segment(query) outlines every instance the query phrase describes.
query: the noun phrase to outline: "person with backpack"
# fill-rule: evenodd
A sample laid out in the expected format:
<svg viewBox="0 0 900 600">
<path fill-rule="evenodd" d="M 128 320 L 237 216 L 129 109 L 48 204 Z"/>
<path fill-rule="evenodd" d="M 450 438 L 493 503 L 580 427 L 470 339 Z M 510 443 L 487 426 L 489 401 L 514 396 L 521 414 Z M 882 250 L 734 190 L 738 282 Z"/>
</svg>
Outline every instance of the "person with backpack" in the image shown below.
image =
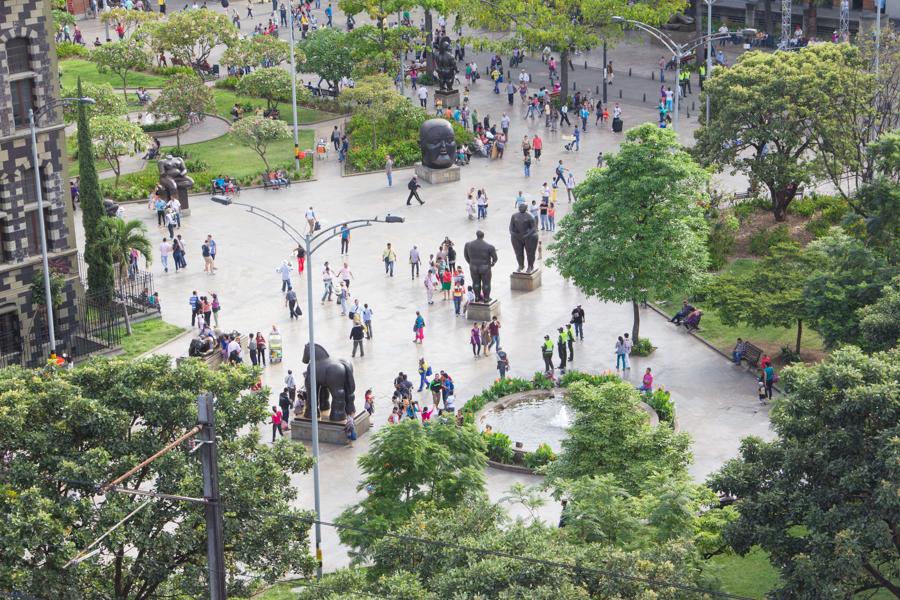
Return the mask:
<svg viewBox="0 0 900 600">
<path fill-rule="evenodd" d="M 411 205 L 411 200 L 415 197 L 421 206 L 425 204 L 420 197 L 417 191 L 421 186 L 418 182 L 417 177 L 413 176 L 408 183 L 409 194 L 407 200 L 406 205 L 409 206 Z"/>
<path fill-rule="evenodd" d="M 565 173 L 566 171 L 563 165 L 563 161 L 559 160 L 558 164 L 555 169 L 555 178 L 552 185 L 556 187 L 560 181 L 565 185 Z"/>
<path fill-rule="evenodd" d="M 360 352 L 361 357 L 364 357 L 364 351 L 362 341 L 364 337 L 364 328 L 360 321 L 354 321 L 349 337 L 353 342 L 353 347 L 351 357 L 356 357 L 357 348 Z"/>
<path fill-rule="evenodd" d="M 192 314 L 191 321 L 191 328 L 195 325 L 197 317 L 199 313 L 200 304 L 200 300 L 195 289 L 189 299 L 189 304 L 191 307 Z"/>
<path fill-rule="evenodd" d="M 414 323 L 413 330 L 415 335 L 414 339 L 414 343 L 423 343 L 424 339 L 424 334 L 425 322 L 419 311 L 416 311 L 416 317 Z"/>
<path fill-rule="evenodd" d="M 421 392 L 430 386 L 430 382 L 428 380 L 428 376 L 432 375 L 432 369 L 425 360 L 424 358 L 419 358 L 418 373 L 420 377 L 420 383 L 417 391 Z"/>
<path fill-rule="evenodd" d="M 507 353 L 498 346 L 496 349 L 497 363 L 497 368 L 499 372 L 500 379 L 505 379 L 507 371 L 509 370 L 509 361 Z"/>
</svg>

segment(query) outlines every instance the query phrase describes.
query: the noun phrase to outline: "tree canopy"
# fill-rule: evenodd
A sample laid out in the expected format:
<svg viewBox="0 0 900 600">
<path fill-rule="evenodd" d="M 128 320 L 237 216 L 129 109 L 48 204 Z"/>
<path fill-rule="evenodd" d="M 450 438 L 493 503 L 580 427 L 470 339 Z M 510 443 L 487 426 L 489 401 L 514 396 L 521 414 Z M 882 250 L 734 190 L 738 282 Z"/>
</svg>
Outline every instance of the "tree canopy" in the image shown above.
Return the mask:
<svg viewBox="0 0 900 600">
<path fill-rule="evenodd" d="M 156 499 L 98 545 L 99 555 L 65 568 L 67 562 L 148 499 L 121 493 L 98 494 L 94 484 L 108 482 L 197 425 L 197 395 L 210 391 L 216 396 L 216 432 L 221 497 L 225 503 L 224 534 L 229 596 L 249 594 L 252 579 L 272 581 L 288 572 L 310 574 L 314 564 L 309 554 L 308 514 L 291 506 L 297 495 L 289 476 L 310 469 L 311 461 L 303 446 L 285 440 L 273 445 L 262 445 L 256 428 L 266 419 L 268 390 L 249 391 L 259 374 L 245 367 L 210 370 L 200 361 L 190 358 L 174 368 L 169 355 L 131 361 L 96 359 L 72 371 L 48 367 L 36 372 L 14 367 L 0 370 L 0 445 L 5 449 L 0 476 L 0 589 L 13 589 L 43 598 L 74 599 L 88 597 L 134 600 L 168 597 L 201 597 L 208 593 L 204 510 L 193 503 Z M 183 444 L 121 483 L 127 488 L 193 497 L 203 496 L 199 457 Z"/>
<path fill-rule="evenodd" d="M 232 135 L 238 142 L 247 146 L 254 150 L 263 162 L 267 172 L 270 168 L 267 156 L 268 145 L 275 141 L 287 139 L 292 135 L 287 124 L 283 121 L 256 115 L 252 115 L 241 119 L 232 125 Z"/>
<path fill-rule="evenodd" d="M 237 42 L 239 33 L 226 14 L 215 10 L 189 10 L 187 11 L 174 11 L 167 17 L 163 26 L 156 26 L 151 29 L 153 40 L 152 44 L 155 49 L 170 53 L 174 60 L 197 69 L 208 59 L 213 49 L 220 45 L 231 46 Z"/>
<path fill-rule="evenodd" d="M 161 115 L 169 115 L 182 119 L 185 123 L 189 121 L 191 114 L 201 114 L 214 109 L 215 105 L 213 93 L 196 74 L 188 73 L 176 73 L 167 80 L 157 99 L 152 103 L 151 108 L 154 114 Z M 176 145 L 180 149 L 180 127 L 176 132 Z M 192 12 L 212 12 L 210 11 L 188 11 Z"/>
<path fill-rule="evenodd" d="M 291 100 L 292 82 L 290 73 L 279 67 L 257 68 L 250 73 L 241 77 L 236 89 L 239 94 L 264 98 L 267 102 L 267 109 L 271 110 L 278 102 Z"/>
<path fill-rule="evenodd" d="M 882 296 L 872 304 L 858 309 L 857 314 L 861 334 L 860 345 L 865 349 L 872 351 L 883 351 L 898 346 L 900 342 L 900 277 L 895 277 L 890 283 L 882 288 Z"/>
<path fill-rule="evenodd" d="M 92 98 L 95 102 L 89 105 L 84 105 L 88 119 L 102 115 L 110 116 L 123 115 L 126 111 L 126 101 L 108 84 L 82 83 L 82 91 L 86 97 Z M 68 103 L 63 105 L 63 112 L 64 120 L 68 123 L 74 123 L 77 119 L 79 103 Z M 77 86 L 68 88 L 62 88 L 61 97 L 77 97 Z"/>
<path fill-rule="evenodd" d="M 124 41 L 109 42 L 94 49 L 90 55 L 90 60 L 97 66 L 97 70 L 101 73 L 111 72 L 119 77 L 122 81 L 122 91 L 127 103 L 127 76 L 129 72 L 145 69 L 150 65 L 151 58 L 148 52 L 142 45 L 123 40 Z"/>
<path fill-rule="evenodd" d="M 739 518 L 726 527 L 725 538 L 741 555 L 757 544 L 769 553 L 771 562 L 781 571 L 781 583 L 774 596 L 786 598 L 824 598 L 851 597 L 860 592 L 883 590 L 900 597 L 900 546 L 898 542 L 900 499 L 897 490 L 900 459 L 900 351 L 866 355 L 854 346 L 837 350 L 818 365 L 789 367 L 782 375 L 788 394 L 776 404 L 770 416 L 778 438 L 770 443 L 751 437 L 742 442 L 739 457 L 731 460 L 709 480 L 712 488 L 737 498 Z"/>
<path fill-rule="evenodd" d="M 114 186 L 118 186 L 121 169 L 120 157 L 124 155 L 132 155 L 136 153 L 145 151 L 150 145 L 150 137 L 136 124 L 125 120 L 120 117 L 100 115 L 91 119 L 91 138 L 93 145 L 95 157 L 106 161 L 115 174 Z"/>
<path fill-rule="evenodd" d="M 240 39 L 227 47 L 222 58 L 222 63 L 229 66 L 242 67 L 248 66 L 253 67 L 262 65 L 276 67 L 290 59 L 290 44 L 275 36 L 267 35 L 255 35 L 245 39 Z"/>
<path fill-rule="evenodd" d="M 564 277 L 571 280 L 585 293 L 611 302 L 632 302 L 634 310 L 633 340 L 639 339 L 639 319 L 638 302 L 652 292 L 665 296 L 697 288 L 704 280 L 708 259 L 706 240 L 708 228 L 700 203 L 706 188 L 707 174 L 678 143 L 673 131 L 645 124 L 628 131 L 618 153 L 607 157 L 607 168 L 591 170 L 577 189 L 578 200 L 573 204 L 571 212 L 562 219 L 555 240 L 550 247 L 552 264 L 556 265 Z"/>
<path fill-rule="evenodd" d="M 339 81 L 344 77 L 349 77 L 353 69 L 353 62 L 350 48 L 347 42 L 347 33 L 335 28 L 326 27 L 313 32 L 298 44 L 305 57 L 305 61 L 297 65 L 298 71 L 315 73 L 333 89 L 337 90 Z"/>
</svg>

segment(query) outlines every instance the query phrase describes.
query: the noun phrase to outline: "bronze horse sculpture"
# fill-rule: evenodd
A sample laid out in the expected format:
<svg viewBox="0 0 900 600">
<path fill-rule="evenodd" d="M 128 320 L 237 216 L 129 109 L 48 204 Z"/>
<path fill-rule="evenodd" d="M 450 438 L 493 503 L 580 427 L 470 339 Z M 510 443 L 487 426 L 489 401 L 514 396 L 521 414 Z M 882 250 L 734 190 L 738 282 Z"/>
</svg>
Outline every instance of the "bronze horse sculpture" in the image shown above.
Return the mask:
<svg viewBox="0 0 900 600">
<path fill-rule="evenodd" d="M 315 344 L 316 376 L 316 387 L 319 415 L 330 409 L 329 420 L 342 422 L 346 420 L 347 415 L 355 416 L 355 407 L 354 400 L 355 384 L 352 365 L 344 359 L 331 358 L 325 349 L 320 344 Z M 309 366 L 305 374 L 305 386 L 307 398 L 310 398 Z M 303 364 L 309 364 L 309 344 L 306 343 L 302 360 Z M 304 417 L 311 418 L 311 403 L 307 402 L 304 411 Z M 329 395 L 333 399 L 329 403 Z"/>
</svg>

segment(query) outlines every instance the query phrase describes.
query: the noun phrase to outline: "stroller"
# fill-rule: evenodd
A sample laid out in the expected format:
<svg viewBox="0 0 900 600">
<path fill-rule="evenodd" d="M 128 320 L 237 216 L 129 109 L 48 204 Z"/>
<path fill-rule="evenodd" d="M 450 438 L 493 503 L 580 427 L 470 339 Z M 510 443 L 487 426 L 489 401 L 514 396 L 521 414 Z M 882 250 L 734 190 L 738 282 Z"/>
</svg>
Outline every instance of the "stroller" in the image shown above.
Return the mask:
<svg viewBox="0 0 900 600">
<path fill-rule="evenodd" d="M 568 142 L 564 146 L 564 150 L 567 152 L 572 152 L 575 147 L 575 136 L 567 136 L 563 135 L 565 136 L 561 136 L 562 140 Z"/>
<path fill-rule="evenodd" d="M 269 343 L 270 363 L 273 364 L 282 362 L 283 358 L 283 343 L 282 336 L 277 333 L 271 333 L 269 336 Z"/>
</svg>

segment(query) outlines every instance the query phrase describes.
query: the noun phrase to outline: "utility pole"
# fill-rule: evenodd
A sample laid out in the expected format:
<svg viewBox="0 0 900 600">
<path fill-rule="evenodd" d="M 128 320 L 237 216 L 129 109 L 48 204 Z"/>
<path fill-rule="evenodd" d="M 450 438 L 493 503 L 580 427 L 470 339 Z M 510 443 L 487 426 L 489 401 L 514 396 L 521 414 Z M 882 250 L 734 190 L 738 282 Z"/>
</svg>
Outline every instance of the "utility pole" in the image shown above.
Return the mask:
<svg viewBox="0 0 900 600">
<path fill-rule="evenodd" d="M 198 395 L 198 420 L 201 430 L 199 435 L 201 447 L 200 451 L 203 479 L 203 496 L 206 503 L 205 511 L 208 540 L 208 561 L 210 600 L 226 600 L 222 507 L 219 501 L 218 473 L 214 415 L 214 396 L 210 393 Z"/>
<path fill-rule="evenodd" d="M 608 104 L 607 103 L 607 77 L 606 73 L 607 57 L 607 43 L 605 39 L 603 41 L 603 54 L 602 77 L 603 86 L 602 91 L 602 100 L 604 105 Z"/>
</svg>

